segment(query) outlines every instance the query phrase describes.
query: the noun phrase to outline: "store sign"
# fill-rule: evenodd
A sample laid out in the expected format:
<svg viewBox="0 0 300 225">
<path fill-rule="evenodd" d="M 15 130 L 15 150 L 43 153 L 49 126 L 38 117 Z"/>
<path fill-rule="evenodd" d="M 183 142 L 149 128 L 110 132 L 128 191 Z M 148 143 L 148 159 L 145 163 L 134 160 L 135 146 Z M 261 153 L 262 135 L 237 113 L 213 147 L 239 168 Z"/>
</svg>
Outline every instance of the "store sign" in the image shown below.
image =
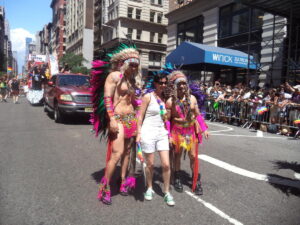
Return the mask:
<svg viewBox="0 0 300 225">
<path fill-rule="evenodd" d="M 29 61 L 40 62 L 46 62 L 47 61 L 46 56 L 47 55 L 35 55 L 29 54 L 28 59 Z"/>
<path fill-rule="evenodd" d="M 205 61 L 206 63 L 219 64 L 236 67 L 242 67 L 247 68 L 248 66 L 248 57 L 236 56 L 225 54 L 218 53 L 206 51 L 205 54 Z M 249 68 L 251 69 L 255 69 L 256 67 L 256 66 L 252 61 L 253 57 L 251 55 L 250 57 Z"/>
</svg>

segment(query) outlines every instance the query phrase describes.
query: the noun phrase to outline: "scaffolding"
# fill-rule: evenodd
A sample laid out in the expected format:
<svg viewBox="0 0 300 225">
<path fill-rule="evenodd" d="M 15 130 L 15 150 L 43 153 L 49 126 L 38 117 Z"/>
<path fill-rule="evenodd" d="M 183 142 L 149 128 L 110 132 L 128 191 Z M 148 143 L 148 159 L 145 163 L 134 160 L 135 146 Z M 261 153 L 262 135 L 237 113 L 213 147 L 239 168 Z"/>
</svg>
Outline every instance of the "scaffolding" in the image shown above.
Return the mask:
<svg viewBox="0 0 300 225">
<path fill-rule="evenodd" d="M 235 2 L 244 4 L 250 7 L 260 9 L 273 15 L 273 23 L 266 26 L 272 26 L 272 38 L 268 41 L 263 41 L 264 47 L 265 48 L 271 47 L 272 51 L 271 56 L 271 61 L 268 63 L 261 64 L 258 66 L 257 75 L 261 73 L 267 73 L 267 80 L 271 86 L 273 86 L 274 78 L 274 59 L 280 54 L 282 54 L 282 63 L 281 82 L 289 82 L 293 84 L 300 83 L 300 12 L 300 1 L 294 0 L 271 0 L 267 1 L 261 0 L 236 0 Z M 251 52 L 250 46 L 251 40 L 251 28 L 248 31 L 248 54 L 252 53 Z M 286 18 L 283 23 L 276 23 L 276 17 L 279 16 Z M 281 39 L 282 43 L 282 48 L 277 51 L 275 50 L 279 39 Z M 279 34 L 282 32 L 282 29 L 286 29 L 286 36 L 282 39 Z M 276 32 L 275 28 L 278 24 L 282 25 L 282 28 Z M 249 79 L 249 68 L 247 71 L 247 79 Z M 270 70 L 264 70 L 264 68 L 267 68 L 270 67 Z"/>
</svg>

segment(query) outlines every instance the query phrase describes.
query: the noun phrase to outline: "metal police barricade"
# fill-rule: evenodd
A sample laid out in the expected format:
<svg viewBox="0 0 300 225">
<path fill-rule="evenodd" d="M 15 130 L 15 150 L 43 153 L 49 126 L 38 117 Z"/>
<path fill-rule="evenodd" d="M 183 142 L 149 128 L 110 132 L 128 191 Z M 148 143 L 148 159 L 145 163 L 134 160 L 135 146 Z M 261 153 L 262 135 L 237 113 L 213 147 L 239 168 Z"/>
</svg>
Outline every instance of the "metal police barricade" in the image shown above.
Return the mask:
<svg viewBox="0 0 300 225">
<path fill-rule="evenodd" d="M 213 99 L 208 99 L 205 103 L 206 119 L 209 119 L 209 121 L 221 121 L 236 125 L 240 125 L 244 128 L 250 128 L 254 126 L 259 129 L 264 125 L 266 131 L 272 126 L 276 126 L 278 130 L 285 127 L 292 133 L 295 131 L 295 138 L 300 134 L 299 128 L 300 124 L 300 105 L 290 104 L 287 105 L 283 108 L 281 108 L 272 104 L 263 104 L 262 102 L 242 101 L 216 101 Z"/>
</svg>

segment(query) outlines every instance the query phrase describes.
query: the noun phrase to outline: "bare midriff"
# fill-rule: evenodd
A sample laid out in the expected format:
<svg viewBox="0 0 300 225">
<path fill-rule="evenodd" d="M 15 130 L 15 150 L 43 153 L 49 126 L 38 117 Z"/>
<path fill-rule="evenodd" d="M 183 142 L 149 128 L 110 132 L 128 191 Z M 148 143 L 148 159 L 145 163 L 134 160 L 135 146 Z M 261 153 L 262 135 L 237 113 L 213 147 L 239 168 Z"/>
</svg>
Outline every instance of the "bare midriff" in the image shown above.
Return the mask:
<svg viewBox="0 0 300 225">
<path fill-rule="evenodd" d="M 117 85 L 113 103 L 114 101 L 114 113 L 117 114 L 121 115 L 133 113 L 135 112 L 134 107 L 132 104 L 132 99 L 131 94 L 128 93 L 129 90 L 128 89 L 126 82 L 122 82 L 122 81 Z"/>
</svg>

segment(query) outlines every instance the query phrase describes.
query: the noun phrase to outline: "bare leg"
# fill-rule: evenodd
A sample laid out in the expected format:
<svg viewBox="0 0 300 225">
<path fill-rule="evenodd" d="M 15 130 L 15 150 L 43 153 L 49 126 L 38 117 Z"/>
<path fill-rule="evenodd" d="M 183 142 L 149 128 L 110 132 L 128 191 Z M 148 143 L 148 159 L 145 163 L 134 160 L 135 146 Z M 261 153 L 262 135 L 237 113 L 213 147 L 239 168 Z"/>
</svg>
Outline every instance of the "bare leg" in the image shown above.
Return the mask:
<svg viewBox="0 0 300 225">
<path fill-rule="evenodd" d="M 154 153 L 145 153 L 146 165 L 146 178 L 147 186 L 148 188 L 152 188 L 153 173 L 154 165 Z"/>
<path fill-rule="evenodd" d="M 131 139 L 125 139 L 124 144 L 124 152 L 122 156 L 121 165 L 121 179 L 124 180 L 126 176 L 128 170 L 129 160 L 132 148 L 133 141 L 132 137 Z M 133 159 L 133 155 L 131 155 L 132 157 Z M 135 158 L 134 159 L 135 161 Z"/>
<path fill-rule="evenodd" d="M 177 153 L 176 151 L 174 155 L 175 155 L 175 160 L 174 165 L 175 171 L 179 171 L 181 166 L 181 160 L 182 152 L 183 152 L 181 148 L 180 151 Z"/>
<path fill-rule="evenodd" d="M 121 124 L 119 124 L 119 132 L 117 135 L 116 140 L 115 138 L 112 142 L 112 152 L 110 160 L 108 161 L 105 173 L 105 177 L 106 177 L 108 183 L 109 183 L 113 173 L 115 169 L 117 164 L 121 157 L 124 151 L 124 138 L 123 125 Z"/>
<path fill-rule="evenodd" d="M 169 192 L 170 180 L 170 173 L 171 175 L 170 168 L 169 151 L 159 151 L 160 159 L 161 159 L 162 171 L 163 178 L 164 184 L 164 193 L 165 193 Z"/>
<path fill-rule="evenodd" d="M 199 160 L 195 157 L 197 157 L 195 154 L 195 145 L 194 148 L 191 149 L 188 153 L 190 160 L 190 166 L 192 173 L 194 169 L 194 166 L 195 160 Z"/>
</svg>

